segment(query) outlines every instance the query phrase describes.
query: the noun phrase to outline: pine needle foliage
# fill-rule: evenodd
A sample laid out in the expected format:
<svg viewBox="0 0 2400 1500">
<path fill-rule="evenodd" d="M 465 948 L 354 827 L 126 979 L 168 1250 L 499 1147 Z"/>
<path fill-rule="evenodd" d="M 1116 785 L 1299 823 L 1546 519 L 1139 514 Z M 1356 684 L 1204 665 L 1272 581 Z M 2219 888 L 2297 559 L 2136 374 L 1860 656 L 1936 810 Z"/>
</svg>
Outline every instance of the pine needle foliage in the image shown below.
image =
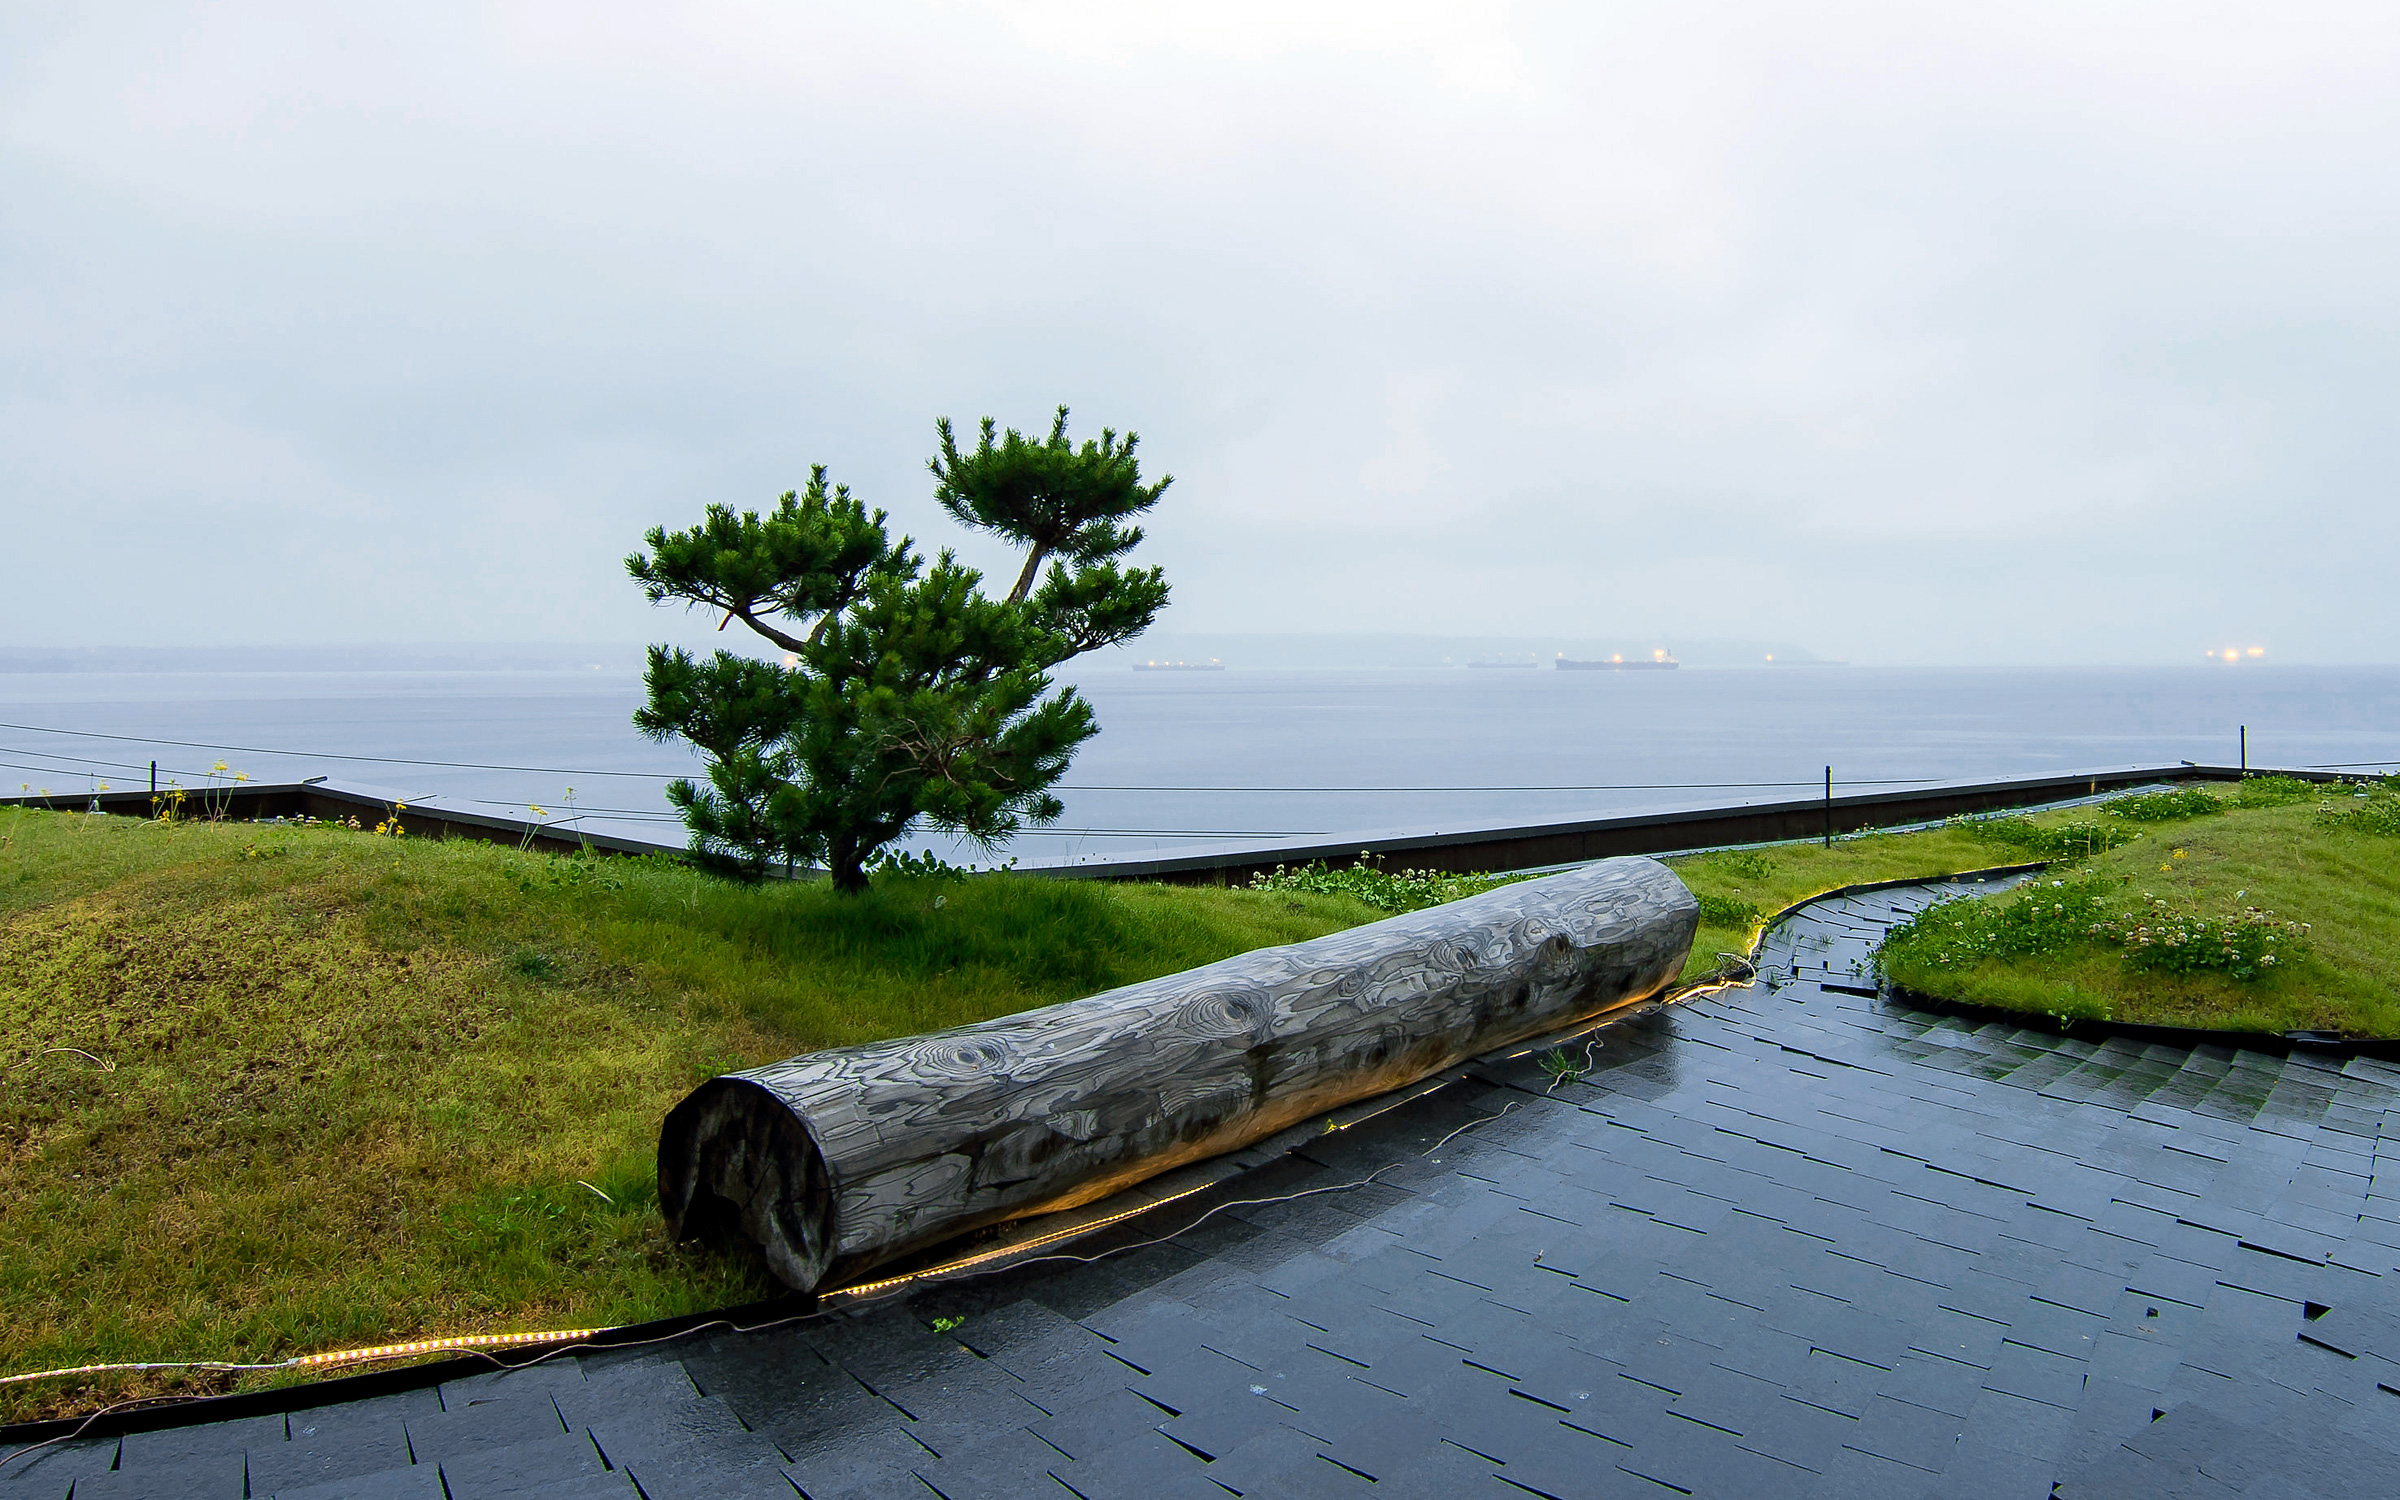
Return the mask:
<svg viewBox="0 0 2400 1500">
<path fill-rule="evenodd" d="M 977 446 L 962 454 L 947 417 L 936 422 L 940 450 L 928 463 L 936 481 L 935 499 L 959 524 L 993 533 L 1027 549 L 1026 560 L 1009 596 L 1012 601 L 1027 599 L 1045 562 L 1052 562 L 1051 583 L 1094 569 L 1109 568 L 1143 539 L 1143 531 L 1129 520 L 1148 511 L 1173 480 L 1171 475 L 1143 485 L 1136 453 L 1138 434 L 1103 428 L 1100 439 L 1075 447 L 1066 436 L 1068 407 L 1060 405 L 1046 440 L 1030 440 L 1013 428 L 998 433 L 993 418 L 981 421 Z M 1157 570 L 1122 581 L 1139 589 L 1134 579 L 1158 580 Z"/>
<path fill-rule="evenodd" d="M 746 880 L 802 865 L 824 867 L 840 891 L 864 891 L 870 860 L 922 823 L 990 848 L 1064 811 L 1051 789 L 1099 726 L 1088 702 L 1047 675 L 1068 658 L 1138 636 L 1168 601 L 1161 570 L 1127 570 L 1117 562 L 1142 536 L 1116 521 L 1153 503 L 1168 481 L 1141 488 L 1130 435 L 1065 450 L 1062 408 L 1049 445 L 992 444 L 988 418 L 983 449 L 961 459 L 944 419 L 936 468 L 967 488 L 943 492 L 945 508 L 970 491 L 988 499 L 963 511 L 1030 548 L 1018 588 L 1001 600 L 984 594 L 981 575 L 942 550 L 932 564 L 817 465 L 805 490 L 787 493 L 765 514 L 711 504 L 698 525 L 677 532 L 654 526 L 625 567 L 650 600 L 721 612 L 720 631 L 736 620 L 786 653 L 780 664 L 721 649 L 705 660 L 679 648 L 652 647 L 636 727 L 656 740 L 685 739 L 709 757 L 706 783 L 680 779 L 666 790 L 688 826 L 696 859 Z M 1018 460 L 1029 446 L 1049 456 L 1051 479 Z M 1054 558 L 1039 590 L 1026 588 L 1042 559 Z M 1044 517 L 1080 517 L 1062 537 Z M 1001 523 L 1028 517 L 1022 538 Z"/>
</svg>

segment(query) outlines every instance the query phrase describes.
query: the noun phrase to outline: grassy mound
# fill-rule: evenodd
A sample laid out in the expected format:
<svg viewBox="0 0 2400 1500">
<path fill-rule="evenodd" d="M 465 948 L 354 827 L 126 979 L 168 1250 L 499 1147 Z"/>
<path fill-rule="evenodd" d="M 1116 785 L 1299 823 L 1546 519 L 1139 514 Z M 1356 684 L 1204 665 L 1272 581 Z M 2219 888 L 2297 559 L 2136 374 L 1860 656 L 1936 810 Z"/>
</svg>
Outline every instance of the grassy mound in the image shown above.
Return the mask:
<svg viewBox="0 0 2400 1500">
<path fill-rule="evenodd" d="M 739 888 L 662 860 L 580 860 L 325 829 L 183 824 L 0 809 L 0 1372 L 139 1359 L 258 1360 L 433 1334 L 611 1325 L 748 1300 L 772 1290 L 753 1263 L 665 1242 L 655 1200 L 655 1132 L 666 1109 L 705 1077 L 814 1048 L 941 1028 L 1053 1002 L 1453 899 L 1517 878 L 1317 869 L 1283 872 L 1242 891 L 1015 878 L 891 878 L 856 900 L 813 884 Z M 1832 887 L 2048 859 L 2058 873 L 2019 901 L 1959 902 L 1891 945 L 1886 968 L 1927 993 L 2058 1013 L 2277 1030 L 2303 1027 L 2400 1034 L 2400 793 L 2330 797 L 2317 787 L 2253 780 L 2227 796 L 2186 788 L 2091 809 L 1968 821 L 1913 833 L 1714 852 L 1669 860 L 1701 900 L 1688 980 L 1747 950 L 1767 915 Z M 86 1408 L 138 1394 L 225 1389 L 231 1376 L 154 1376 L 0 1389 L 0 1421 Z M 2153 949 L 2171 927 L 2207 940 L 2162 959 Z M 2232 947 L 2246 965 L 2184 962 Z"/>
<path fill-rule="evenodd" d="M 6 809 L 0 817 L 0 1372 L 139 1359 L 261 1360 L 429 1334 L 607 1325 L 748 1300 L 771 1289 L 751 1264 L 665 1243 L 655 1204 L 655 1132 L 666 1109 L 703 1078 L 804 1050 L 965 1023 L 1324 933 L 1381 915 L 1340 895 L 1107 885 L 1019 878 L 895 880 L 855 900 L 811 884 L 744 889 L 662 861 L 569 859 L 329 830 L 198 824 L 170 828 L 126 819 Z M 223 1389 L 225 1377 L 147 1377 L 0 1389 L 0 1420 L 16 1420 L 161 1390 Z"/>
<path fill-rule="evenodd" d="M 1894 933 L 1883 950 L 1882 969 L 1894 981 L 1928 995 L 2053 1015 L 2236 1030 L 2330 1030 L 2374 1036 L 2400 1036 L 2400 789 L 2388 783 L 2359 793 L 2263 777 L 2222 796 L 2194 787 L 2112 806 L 2108 822 L 2142 824 L 2147 835 L 2059 863 L 2045 880 L 2011 896 L 1941 906 Z"/>
</svg>

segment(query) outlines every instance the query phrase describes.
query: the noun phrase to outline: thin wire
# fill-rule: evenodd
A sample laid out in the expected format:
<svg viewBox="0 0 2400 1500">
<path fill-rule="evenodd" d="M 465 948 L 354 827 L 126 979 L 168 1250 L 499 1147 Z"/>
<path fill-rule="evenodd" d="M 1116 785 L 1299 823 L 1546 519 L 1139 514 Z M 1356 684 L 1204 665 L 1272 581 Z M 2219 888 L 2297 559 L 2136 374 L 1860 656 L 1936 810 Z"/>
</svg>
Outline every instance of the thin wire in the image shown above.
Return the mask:
<svg viewBox="0 0 2400 1500">
<path fill-rule="evenodd" d="M 1795 781 L 1672 783 L 1479 785 L 1475 786 L 1177 786 L 1117 784 L 1061 784 L 1060 790 L 1130 792 L 1246 793 L 1450 793 L 1764 789 L 1820 786 L 1822 779 Z M 68 730 L 47 726 L 0 723 L 0 729 L 92 739 L 232 751 L 237 753 L 382 764 L 580 776 L 603 776 L 664 781 L 686 779 L 689 773 L 659 773 L 463 762 L 304 751 Z M 1931 784 L 1941 777 L 1840 779 L 1835 785 L 1850 786 Z"/>
<path fill-rule="evenodd" d="M 613 1330 L 579 1330 L 519 1335 L 465 1336 L 490 1340 L 513 1339 L 521 1343 L 534 1343 L 562 1337 L 573 1339 L 511 1366 L 486 1349 L 458 1344 L 422 1352 L 443 1352 L 483 1359 L 506 1370 L 523 1369 L 583 1349 L 626 1349 L 648 1347 L 720 1328 L 743 1334 L 767 1331 L 812 1317 L 815 1313 L 801 1313 L 746 1326 L 729 1319 L 715 1319 L 653 1338 L 598 1345 L 588 1342 L 593 1335 Z M 110 1413 L 136 1407 L 187 1404 L 204 1398 L 177 1394 L 134 1398 L 96 1409 L 71 1431 L 0 1456 L 0 1468 L 29 1453 L 80 1437 L 95 1422 Z M 351 1357 L 395 1358 L 412 1356 L 382 1352 L 392 1345 L 303 1358 L 325 1365 L 365 1361 Z M 230 1370 L 283 1368 L 297 1360 L 268 1365 L 239 1365 L 202 1361 L 98 1368 L 210 1368 Z"/>
<path fill-rule="evenodd" d="M 1406 1163 L 1392 1162 L 1365 1177 L 1346 1182 L 1305 1189 L 1293 1193 L 1257 1199 L 1234 1200 L 1211 1207 L 1183 1227 L 1160 1237 L 1111 1248 L 1088 1256 L 1057 1254 L 1012 1261 L 970 1274 L 989 1274 L 1001 1270 L 1014 1270 L 1049 1262 L 1093 1263 L 1112 1256 L 1168 1242 L 1190 1232 L 1220 1212 L 1247 1206 L 1270 1206 L 1324 1193 L 1344 1192 L 1367 1186 Z M 1461 1133 L 1500 1118 L 1519 1106 L 1513 1100 L 1497 1113 L 1471 1120 L 1449 1132 L 1419 1154 L 1420 1158 L 1427 1157 Z M 925 1275 L 939 1275 L 939 1267 Z"/>
<path fill-rule="evenodd" d="M 92 772 L 78 768 L 32 765 L 10 761 L 0 761 L 0 767 L 43 775 L 100 778 Z M 75 788 L 70 791 L 53 792 L 48 794 L 61 799 L 70 797 L 81 798 L 91 794 L 91 788 Z M 199 776 L 207 773 L 178 771 L 173 774 Z M 132 768 L 135 775 L 146 771 L 146 767 Z M 128 787 L 117 790 L 141 790 Z M 198 795 L 197 789 L 191 789 L 194 795 Z M 162 773 L 169 769 L 162 767 Z"/>
<path fill-rule="evenodd" d="M 134 771 L 147 771 L 146 764 L 116 762 L 11 746 L 0 746 L 0 754 L 28 756 L 51 761 L 72 762 L 79 766 L 93 766 Z M 63 771 L 69 767 L 58 767 Z"/>
<path fill-rule="evenodd" d="M 232 751 L 237 753 L 383 764 L 587 776 L 605 776 L 668 781 L 682 778 L 679 773 L 655 773 L 481 763 L 448 762 L 435 760 L 302 751 L 57 729 L 53 727 L 0 723 L 0 729 L 44 733 L 80 738 Z"/>
</svg>

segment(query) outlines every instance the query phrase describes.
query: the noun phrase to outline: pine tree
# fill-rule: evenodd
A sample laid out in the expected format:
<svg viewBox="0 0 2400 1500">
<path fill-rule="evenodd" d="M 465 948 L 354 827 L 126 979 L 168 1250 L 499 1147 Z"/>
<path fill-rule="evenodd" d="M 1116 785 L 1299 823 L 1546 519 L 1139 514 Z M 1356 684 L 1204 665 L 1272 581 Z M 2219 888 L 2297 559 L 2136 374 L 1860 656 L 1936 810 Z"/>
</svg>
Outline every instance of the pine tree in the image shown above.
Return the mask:
<svg viewBox="0 0 2400 1500">
<path fill-rule="evenodd" d="M 1003 600 L 984 595 L 980 575 L 943 550 L 929 570 L 908 537 L 890 538 L 885 511 L 870 512 L 817 466 L 805 491 L 787 492 L 767 514 L 710 505 L 699 525 L 676 533 L 656 526 L 625 565 L 651 601 L 721 611 L 720 631 L 736 619 L 787 653 L 782 665 L 720 650 L 704 661 L 679 648 L 651 647 L 636 728 L 656 739 L 684 738 L 709 756 L 706 785 L 680 779 L 667 789 L 704 864 L 755 880 L 777 865 L 822 865 L 842 891 L 864 890 L 869 860 L 922 821 L 989 848 L 1064 811 L 1052 789 L 1098 726 L 1089 704 L 1070 688 L 1054 689 L 1049 670 L 1075 655 L 1129 639 L 1148 627 L 1169 596 L 1161 570 L 1123 570 L 1117 562 L 1142 536 L 1119 521 L 1152 505 L 1167 482 L 1142 490 L 1129 436 L 1028 463 L 1022 450 L 1064 450 L 1064 407 L 1050 444 L 993 445 L 987 419 L 983 447 L 961 460 L 943 420 L 936 474 L 958 474 L 961 487 L 940 492 L 946 509 L 1029 548 L 1018 586 Z M 1039 590 L 1031 585 L 1043 560 L 1051 566 Z M 1062 532 L 1059 516 L 1083 518 Z"/>
</svg>

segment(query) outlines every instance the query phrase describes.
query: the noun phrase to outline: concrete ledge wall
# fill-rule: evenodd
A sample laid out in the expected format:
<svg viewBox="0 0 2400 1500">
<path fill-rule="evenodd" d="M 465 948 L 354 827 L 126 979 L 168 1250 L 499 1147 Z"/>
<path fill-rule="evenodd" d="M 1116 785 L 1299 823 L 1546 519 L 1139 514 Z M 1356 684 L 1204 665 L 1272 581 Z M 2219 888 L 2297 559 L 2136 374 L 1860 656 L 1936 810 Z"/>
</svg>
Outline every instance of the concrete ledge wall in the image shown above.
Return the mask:
<svg viewBox="0 0 2400 1500">
<path fill-rule="evenodd" d="M 307 817 L 338 823 L 355 816 L 368 829 L 393 816 L 394 801 L 313 781 L 281 784 L 245 784 L 215 791 L 187 790 L 180 817 L 194 821 L 217 819 L 240 822 Z M 574 852 L 587 847 L 607 853 L 682 853 L 682 847 L 598 834 L 583 837 L 519 820 L 412 803 L 397 817 L 407 837 L 466 838 L 557 853 Z M 140 790 L 1 797 L 0 806 L 42 807 L 67 812 L 85 812 L 95 807 L 103 814 L 149 818 L 155 815 L 152 792 Z"/>
<path fill-rule="evenodd" d="M 2249 776 L 2276 775 L 2328 783 L 2352 779 L 2336 772 L 2202 766 L 2180 763 L 1860 794 L 1632 815 L 1554 824 L 1417 836 L 1369 837 L 1314 845 L 1026 869 L 1021 872 L 1050 878 L 1159 881 L 1169 883 L 1246 884 L 1252 875 L 1318 861 L 1345 866 L 1364 852 L 1389 867 L 1467 873 L 1536 869 L 1612 857 L 1814 837 L 1830 828 L 1839 833 L 1928 822 L 1956 814 L 2034 807 L 2082 796 L 2165 782 L 2234 782 Z M 230 819 L 306 816 L 335 820 L 355 816 L 369 826 L 387 816 L 388 802 L 365 793 L 314 783 L 245 787 L 211 801 Z M 462 837 L 514 845 L 527 838 L 528 824 L 519 820 L 413 804 L 401 820 L 409 836 Z M 530 847 L 546 852 L 681 853 L 683 845 L 596 834 L 581 839 L 538 824 L 531 829 Z M 0 806 L 28 805 L 80 811 L 96 800 L 103 813 L 151 816 L 148 791 L 0 798 Z M 200 794 L 192 793 L 186 809 L 199 808 Z"/>
<path fill-rule="evenodd" d="M 659 1147 L 660 1204 L 678 1235 L 739 1230 L 759 1242 L 778 1277 L 804 1291 L 988 1223 L 1087 1203 L 1178 1165 L 1239 1148 L 1323 1111 L 1407 1084 L 1467 1058 L 1655 995 L 1680 973 L 1697 927 L 1699 904 L 1674 874 L 1653 860 L 1623 858 L 1292 945 L 1265 949 L 1146 983 L 946 1032 L 810 1054 L 705 1083 L 666 1117 Z"/>
<path fill-rule="evenodd" d="M 2350 779 L 2332 772 L 2211 767 L 2183 763 L 1916 789 L 1612 817 L 1568 823 L 1423 836 L 1372 838 L 1262 851 L 1168 857 L 1029 871 L 1061 878 L 1132 879 L 1178 883 L 1246 884 L 1252 875 L 1317 861 L 1346 866 L 1364 853 L 1388 867 L 1463 874 L 1537 869 L 1601 858 L 1790 840 L 1933 821 L 1957 814 L 2027 808 L 2160 782 L 2237 781 L 2251 776 L 2278 775 L 2328 783 Z"/>
</svg>

